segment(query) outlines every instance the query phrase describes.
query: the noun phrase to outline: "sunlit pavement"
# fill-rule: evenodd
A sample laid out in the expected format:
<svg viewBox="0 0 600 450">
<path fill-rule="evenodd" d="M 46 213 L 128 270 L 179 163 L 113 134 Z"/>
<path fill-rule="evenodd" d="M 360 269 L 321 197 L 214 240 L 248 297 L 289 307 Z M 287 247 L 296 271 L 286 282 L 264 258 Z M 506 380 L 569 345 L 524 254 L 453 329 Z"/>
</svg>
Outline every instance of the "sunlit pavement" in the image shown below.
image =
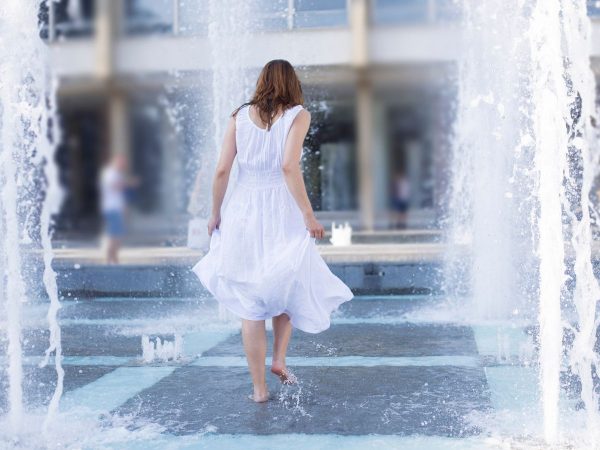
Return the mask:
<svg viewBox="0 0 600 450">
<path fill-rule="evenodd" d="M 501 365 L 494 354 L 498 330 L 435 321 L 437 298 L 397 297 L 359 297 L 342 307 L 329 330 L 317 335 L 295 332 L 290 348 L 288 364 L 300 380 L 296 386 L 281 386 L 273 375 L 267 379 L 273 399 L 266 404 L 255 404 L 246 398 L 251 391 L 237 320 L 219 321 L 216 303 L 213 299 L 149 298 L 107 298 L 65 302 L 61 315 L 66 374 L 61 411 L 79 408 L 102 423 L 102 427 L 111 428 L 111 421 L 124 420 L 132 431 L 155 423 L 161 434 L 147 441 L 122 442 L 118 448 L 164 448 L 167 443 L 174 448 L 277 448 L 283 445 L 293 448 L 324 448 L 331 445 L 342 445 L 346 448 L 480 448 L 481 430 L 472 420 L 473 414 L 485 414 L 498 406 L 511 409 L 511 403 L 505 400 L 511 370 L 523 370 L 521 366 Z M 28 305 L 24 341 L 26 360 L 26 400 L 31 408 L 48 403 L 55 377 L 52 367 L 36 368 L 47 342 L 47 332 L 43 332 L 44 305 Z M 183 354 L 174 361 L 145 363 L 142 359 L 142 335 L 174 342 L 175 333 L 181 336 Z M 525 335 L 518 328 L 512 331 L 513 348 Z M 495 390 L 496 370 L 503 370 L 504 385 Z M 6 409 L 6 399 L 0 398 L 0 408 Z"/>
</svg>

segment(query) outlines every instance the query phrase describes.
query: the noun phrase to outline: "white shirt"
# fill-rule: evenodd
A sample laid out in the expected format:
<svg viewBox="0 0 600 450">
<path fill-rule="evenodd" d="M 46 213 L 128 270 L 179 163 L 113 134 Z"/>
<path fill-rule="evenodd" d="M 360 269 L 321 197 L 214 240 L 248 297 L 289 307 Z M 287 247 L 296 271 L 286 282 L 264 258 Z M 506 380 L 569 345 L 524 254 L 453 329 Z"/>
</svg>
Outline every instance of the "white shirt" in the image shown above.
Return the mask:
<svg viewBox="0 0 600 450">
<path fill-rule="evenodd" d="M 100 178 L 101 210 L 103 212 L 117 211 L 120 212 L 125 209 L 126 202 L 123 183 L 124 183 L 124 176 L 115 168 L 111 166 L 107 166 L 102 170 Z"/>
</svg>

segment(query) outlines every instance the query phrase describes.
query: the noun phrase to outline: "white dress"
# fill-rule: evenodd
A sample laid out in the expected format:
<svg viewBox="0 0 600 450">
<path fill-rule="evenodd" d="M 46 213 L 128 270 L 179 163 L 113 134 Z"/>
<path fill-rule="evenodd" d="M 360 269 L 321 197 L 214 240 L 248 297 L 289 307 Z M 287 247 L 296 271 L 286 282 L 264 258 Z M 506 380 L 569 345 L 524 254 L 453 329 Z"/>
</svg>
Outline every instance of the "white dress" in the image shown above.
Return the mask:
<svg viewBox="0 0 600 450">
<path fill-rule="evenodd" d="M 243 107 L 236 116 L 236 136 L 238 176 L 228 201 L 222 209 L 220 228 L 212 233 L 209 251 L 193 268 L 203 285 L 223 305 L 239 317 L 250 320 L 263 320 L 285 313 L 289 316 L 294 327 L 309 333 L 317 333 L 329 328 L 331 313 L 342 303 L 354 297 L 349 288 L 329 270 L 305 226 L 302 214 L 286 185 L 282 170 L 284 145 L 292 123 L 303 106 L 298 105 L 285 111 L 283 115 L 273 123 L 270 131 L 260 128 L 251 121 L 248 107 Z"/>
</svg>

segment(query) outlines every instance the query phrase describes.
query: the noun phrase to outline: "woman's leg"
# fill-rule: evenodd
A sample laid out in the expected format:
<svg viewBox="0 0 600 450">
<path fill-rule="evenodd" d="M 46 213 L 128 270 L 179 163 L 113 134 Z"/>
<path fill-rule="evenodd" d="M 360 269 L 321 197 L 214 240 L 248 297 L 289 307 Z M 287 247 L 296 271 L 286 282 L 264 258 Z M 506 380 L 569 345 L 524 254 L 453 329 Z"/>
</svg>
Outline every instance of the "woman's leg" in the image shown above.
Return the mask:
<svg viewBox="0 0 600 450">
<path fill-rule="evenodd" d="M 268 394 L 265 377 L 265 363 L 267 340 L 266 342 L 265 321 L 254 321 L 242 319 L 242 335 L 244 347 L 247 358 L 249 370 L 251 375 L 254 388 L 253 399 L 257 402 L 263 402 L 268 400 Z"/>
<path fill-rule="evenodd" d="M 119 246 L 120 242 L 118 238 L 113 237 L 109 237 L 107 247 L 107 264 L 118 264 L 118 260 Z"/>
<path fill-rule="evenodd" d="M 282 382 L 294 382 L 287 371 L 285 359 L 290 338 L 291 338 L 292 328 L 288 314 L 282 314 L 272 318 L 273 331 L 274 335 L 273 354 L 271 371 L 280 377 Z"/>
</svg>

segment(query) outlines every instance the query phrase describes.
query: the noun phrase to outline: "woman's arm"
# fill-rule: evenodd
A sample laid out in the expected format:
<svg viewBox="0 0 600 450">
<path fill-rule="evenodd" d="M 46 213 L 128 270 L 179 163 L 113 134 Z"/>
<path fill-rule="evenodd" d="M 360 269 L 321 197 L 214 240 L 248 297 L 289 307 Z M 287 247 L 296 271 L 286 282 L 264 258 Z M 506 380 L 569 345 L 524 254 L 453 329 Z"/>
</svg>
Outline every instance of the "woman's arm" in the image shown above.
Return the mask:
<svg viewBox="0 0 600 450">
<path fill-rule="evenodd" d="M 289 190 L 295 200 L 303 215 L 306 227 L 312 237 L 319 239 L 323 238 L 324 234 L 324 228 L 316 219 L 307 194 L 300 166 L 303 143 L 309 127 L 311 118 L 309 111 L 301 110 L 294 120 L 288 134 L 284 150 L 283 169 L 285 180 Z"/>
<path fill-rule="evenodd" d="M 212 194 L 212 212 L 208 224 L 208 234 L 211 235 L 214 230 L 219 228 L 221 218 L 220 214 L 221 208 L 226 191 L 232 166 L 237 152 L 235 136 L 235 117 L 231 117 L 226 130 L 219 159 L 214 176 Z"/>
</svg>

